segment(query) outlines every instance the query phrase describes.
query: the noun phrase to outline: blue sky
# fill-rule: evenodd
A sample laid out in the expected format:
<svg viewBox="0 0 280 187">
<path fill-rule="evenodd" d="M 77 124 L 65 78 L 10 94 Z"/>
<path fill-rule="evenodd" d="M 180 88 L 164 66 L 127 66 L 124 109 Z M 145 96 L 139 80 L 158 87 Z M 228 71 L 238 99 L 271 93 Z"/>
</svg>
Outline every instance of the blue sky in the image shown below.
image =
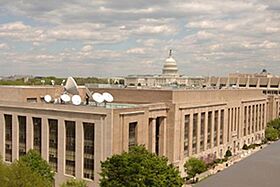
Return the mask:
<svg viewBox="0 0 280 187">
<path fill-rule="evenodd" d="M 123 0 L 99 0 L 92 1 L 76 0 L 58 1 L 24 0 L 0 0 L 0 76 L 19 74 L 69 76 L 116 76 L 132 74 L 160 74 L 165 59 L 168 55 L 168 50 L 172 48 L 181 74 L 192 76 L 203 75 L 226 75 L 230 72 L 256 73 L 264 68 L 273 73 L 279 75 L 280 67 L 280 0 L 191 0 L 187 1 L 183 0 L 135 0 L 131 1 Z"/>
</svg>

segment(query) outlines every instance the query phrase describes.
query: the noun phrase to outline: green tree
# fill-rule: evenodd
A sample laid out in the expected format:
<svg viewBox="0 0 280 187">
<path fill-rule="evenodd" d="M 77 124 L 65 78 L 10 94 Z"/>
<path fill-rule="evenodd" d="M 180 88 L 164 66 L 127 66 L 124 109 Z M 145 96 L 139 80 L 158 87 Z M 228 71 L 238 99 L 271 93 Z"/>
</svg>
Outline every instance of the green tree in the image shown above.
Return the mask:
<svg viewBox="0 0 280 187">
<path fill-rule="evenodd" d="M 266 128 L 265 131 L 265 138 L 269 141 L 276 141 L 278 138 L 279 134 L 278 130 L 270 126 Z"/>
<path fill-rule="evenodd" d="M 72 179 L 68 180 L 61 185 L 60 187 L 87 187 L 87 185 L 86 181 L 82 180 L 81 180 Z"/>
<path fill-rule="evenodd" d="M 106 187 L 111 186 L 115 187 L 132 186 L 139 186 L 143 187 L 148 186 L 159 187 L 166 186 L 170 187 L 183 186 L 183 179 L 180 177 L 179 172 L 172 164 L 168 164 L 168 160 L 166 157 L 158 156 L 155 154 L 147 151 L 144 146 L 135 146 L 130 148 L 129 152 L 124 152 L 119 155 L 114 155 L 110 158 L 103 162 L 101 162 L 100 185 L 102 187 Z"/>
<path fill-rule="evenodd" d="M 45 178 L 41 176 L 38 174 L 25 164 L 22 163 L 18 161 L 16 161 L 8 168 L 7 173 L 8 173 L 7 178 L 7 183 L 6 181 L 7 187 L 51 187 L 52 185 L 52 183 Z M 5 187 L 6 186 L 1 183 L 1 187 Z"/>
<path fill-rule="evenodd" d="M 55 174 L 52 170 L 51 166 L 45 161 L 37 151 L 33 150 L 29 150 L 26 155 L 25 155 L 21 157 L 20 158 L 18 162 L 22 165 L 24 165 L 31 169 L 32 171 L 36 173 L 40 176 L 46 179 L 49 183 L 53 183 L 54 181 L 54 174 Z"/>
<path fill-rule="evenodd" d="M 199 174 L 206 171 L 207 169 L 207 167 L 204 161 L 193 157 L 192 156 L 189 160 L 188 159 L 184 165 L 185 171 L 187 172 L 188 176 L 189 177 L 195 179 L 193 178 L 197 175 L 195 174 Z"/>
</svg>

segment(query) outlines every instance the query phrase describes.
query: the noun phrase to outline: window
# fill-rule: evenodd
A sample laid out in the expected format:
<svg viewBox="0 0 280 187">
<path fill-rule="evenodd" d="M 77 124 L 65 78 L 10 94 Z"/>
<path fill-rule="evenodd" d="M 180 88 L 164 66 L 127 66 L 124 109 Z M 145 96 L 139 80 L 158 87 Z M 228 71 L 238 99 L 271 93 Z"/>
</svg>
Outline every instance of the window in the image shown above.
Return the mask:
<svg viewBox="0 0 280 187">
<path fill-rule="evenodd" d="M 224 130 L 224 110 L 221 110 L 220 123 L 220 142 L 219 142 L 221 146 L 223 144 Z"/>
<path fill-rule="evenodd" d="M 69 175 L 75 176 L 75 143 L 76 139 L 75 134 L 76 133 L 75 128 L 75 122 L 73 121 L 65 121 L 66 137 L 66 171 L 65 173 Z"/>
<path fill-rule="evenodd" d="M 129 147 L 134 146 L 137 144 L 136 135 L 137 122 L 131 122 L 133 123 L 129 123 L 129 145 L 128 145 Z"/>
<path fill-rule="evenodd" d="M 208 113 L 208 121 L 207 136 L 207 149 L 210 149 L 211 147 L 211 130 L 212 126 L 211 128 L 212 124 L 212 113 L 210 110 Z"/>
<path fill-rule="evenodd" d="M 247 106 L 245 106 L 244 109 L 244 121 L 243 134 L 244 136 L 248 135 L 246 134 L 247 122 Z"/>
<path fill-rule="evenodd" d="M 19 130 L 19 156 L 22 156 L 26 154 L 26 116 L 18 116 Z"/>
<path fill-rule="evenodd" d="M 184 154 L 186 157 L 189 153 L 188 152 L 189 136 L 189 131 L 190 119 L 190 115 L 188 114 L 189 115 L 185 115 L 184 131 Z"/>
<path fill-rule="evenodd" d="M 5 124 L 5 161 L 12 162 L 12 115 L 4 114 Z"/>
<path fill-rule="evenodd" d="M 34 145 L 34 150 L 39 151 L 37 152 L 41 153 L 41 118 L 37 118 L 33 117 L 32 120 L 33 118 L 33 126 L 34 138 L 33 143 L 34 143 L 33 147 Z"/>
<path fill-rule="evenodd" d="M 203 151 L 204 149 L 204 139 L 205 125 L 205 112 L 201 113 L 201 121 L 200 136 L 200 151 Z"/>
<path fill-rule="evenodd" d="M 197 139 L 197 133 L 198 119 L 198 115 L 197 113 L 193 115 L 193 130 L 192 145 L 192 153 L 195 154 L 196 154 L 198 150 L 197 149 L 197 142 L 198 144 Z"/>
<path fill-rule="evenodd" d="M 84 178 L 86 178 L 94 180 L 94 136 L 95 138 L 94 133 L 95 133 L 94 128 L 94 123 L 83 123 L 84 139 L 84 174 Z"/>
<path fill-rule="evenodd" d="M 218 144 L 217 140 L 217 136 L 218 122 L 218 111 L 215 111 L 214 122 L 214 147 L 218 146 L 218 145 L 217 142 Z"/>
<path fill-rule="evenodd" d="M 48 119 L 49 129 L 49 163 L 55 172 L 56 170 L 57 172 L 57 163 L 58 159 L 57 158 L 58 140 L 58 120 L 54 119 Z"/>
</svg>

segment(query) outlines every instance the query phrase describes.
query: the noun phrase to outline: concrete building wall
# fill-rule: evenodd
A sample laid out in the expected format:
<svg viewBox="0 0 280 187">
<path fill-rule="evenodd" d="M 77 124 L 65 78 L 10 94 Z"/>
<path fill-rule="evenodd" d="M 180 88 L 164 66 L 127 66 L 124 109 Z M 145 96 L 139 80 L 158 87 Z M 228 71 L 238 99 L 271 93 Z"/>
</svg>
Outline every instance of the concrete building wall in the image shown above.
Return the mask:
<svg viewBox="0 0 280 187">
<path fill-rule="evenodd" d="M 65 121 L 75 121 L 75 177 L 84 179 L 89 182 L 90 186 L 98 186 L 100 167 L 100 162 L 111 156 L 128 150 L 131 143 L 144 144 L 149 151 L 168 157 L 169 161 L 179 168 L 183 176 L 185 175 L 183 167 L 186 160 L 191 156 L 207 158 L 211 156 L 222 157 L 228 149 L 235 153 L 245 144 L 260 142 L 264 135 L 264 130 L 268 120 L 279 117 L 279 96 L 268 96 L 263 94 L 261 90 L 254 89 L 218 90 L 152 90 L 120 89 L 91 89 L 91 91 L 100 93 L 107 92 L 112 93 L 116 103 L 125 103 L 136 104 L 130 108 L 109 108 L 90 106 L 74 106 L 70 104 L 58 104 L 28 103 L 26 99 L 33 90 L 33 96 L 39 98 L 41 94 L 59 94 L 61 90 L 41 90 L 37 88 L 20 88 L 16 91 L 16 87 L 12 88 L 5 87 L 0 89 L 3 94 L 8 93 L 0 103 L 0 138 L 0 153 L 5 161 L 7 153 L 5 121 L 4 114 L 12 115 L 12 160 L 19 159 L 19 146 L 22 146 L 20 132 L 18 116 L 26 116 L 26 150 L 34 148 L 33 117 L 42 118 L 41 153 L 43 158 L 49 161 L 50 145 L 49 119 L 56 119 L 58 123 L 58 140 L 56 186 L 72 176 L 65 174 L 66 166 L 67 150 Z M 94 123 L 94 180 L 85 179 L 84 174 L 85 143 L 83 123 Z M 85 94 L 85 90 L 81 88 L 81 94 Z M 19 94 L 9 94 L 15 92 Z"/>
</svg>

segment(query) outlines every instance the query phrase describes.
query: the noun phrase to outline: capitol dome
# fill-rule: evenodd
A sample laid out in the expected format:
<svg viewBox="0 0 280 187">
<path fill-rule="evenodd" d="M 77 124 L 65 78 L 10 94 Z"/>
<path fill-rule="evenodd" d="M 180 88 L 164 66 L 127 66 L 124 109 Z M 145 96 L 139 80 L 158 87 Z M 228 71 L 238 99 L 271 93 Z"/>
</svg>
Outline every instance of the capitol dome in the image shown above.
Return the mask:
<svg viewBox="0 0 280 187">
<path fill-rule="evenodd" d="M 169 56 L 165 61 L 162 72 L 163 75 L 178 75 L 178 70 L 177 65 L 175 60 L 172 56 L 172 52 L 170 49 Z"/>
</svg>

